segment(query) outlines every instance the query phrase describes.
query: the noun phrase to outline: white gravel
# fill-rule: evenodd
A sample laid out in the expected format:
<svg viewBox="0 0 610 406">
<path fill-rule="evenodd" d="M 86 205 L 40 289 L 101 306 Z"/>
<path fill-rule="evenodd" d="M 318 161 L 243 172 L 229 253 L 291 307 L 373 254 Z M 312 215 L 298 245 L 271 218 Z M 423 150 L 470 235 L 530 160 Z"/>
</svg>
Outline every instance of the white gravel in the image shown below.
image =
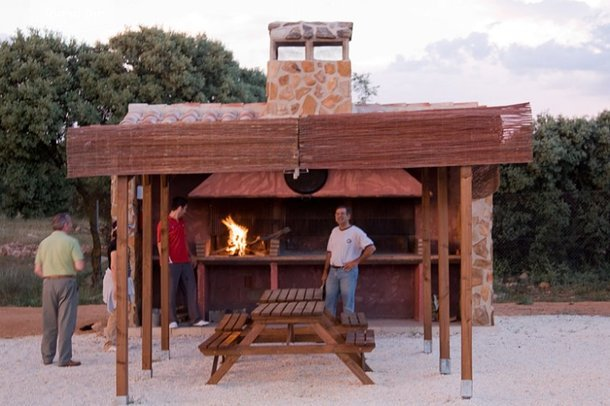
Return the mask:
<svg viewBox="0 0 610 406">
<path fill-rule="evenodd" d="M 153 378 L 141 371 L 140 338 L 130 338 L 129 396 L 133 403 L 151 405 L 175 404 L 238 405 L 314 405 L 327 404 L 432 405 L 447 404 L 472 405 L 610 405 L 610 317 L 588 316 L 519 316 L 515 317 L 496 317 L 496 327 L 475 327 L 473 337 L 473 399 L 465 400 L 460 398 L 460 342 L 459 325 L 451 326 L 451 375 L 439 375 L 438 344 L 436 327 L 432 354 L 423 354 L 422 328 L 392 326 L 387 323 L 372 324 L 376 331 L 377 348 L 368 356 L 368 362 L 375 371 L 370 374 L 376 385 L 363 385 L 334 355 L 300 356 L 244 356 L 217 385 L 205 385 L 211 369 L 212 358 L 203 356 L 196 347 L 206 336 L 181 336 L 171 338 L 171 359 L 160 348 L 159 338 L 154 339 L 153 362 Z M 115 401 L 115 353 L 102 353 L 103 338 L 90 333 L 73 338 L 75 358 L 82 361 L 82 366 L 73 369 L 42 365 L 40 353 L 40 336 L 0 340 L 0 405 L 108 405 Z M 213 328 L 204 328 L 205 335 L 212 333 Z"/>
</svg>

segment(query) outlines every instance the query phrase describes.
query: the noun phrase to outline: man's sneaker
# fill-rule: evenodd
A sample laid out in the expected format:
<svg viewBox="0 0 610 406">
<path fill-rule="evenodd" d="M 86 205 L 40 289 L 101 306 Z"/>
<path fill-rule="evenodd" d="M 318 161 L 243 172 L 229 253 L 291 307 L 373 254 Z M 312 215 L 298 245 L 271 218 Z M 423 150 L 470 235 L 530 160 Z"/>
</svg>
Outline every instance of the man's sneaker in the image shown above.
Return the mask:
<svg viewBox="0 0 610 406">
<path fill-rule="evenodd" d="M 209 322 L 202 319 L 198 321 L 192 324 L 194 325 L 192 326 L 201 327 L 205 326 L 209 324 Z"/>
<path fill-rule="evenodd" d="M 174 329 L 178 327 L 178 326 L 177 322 L 170 322 L 169 324 L 169 328 L 172 329 Z"/>
</svg>

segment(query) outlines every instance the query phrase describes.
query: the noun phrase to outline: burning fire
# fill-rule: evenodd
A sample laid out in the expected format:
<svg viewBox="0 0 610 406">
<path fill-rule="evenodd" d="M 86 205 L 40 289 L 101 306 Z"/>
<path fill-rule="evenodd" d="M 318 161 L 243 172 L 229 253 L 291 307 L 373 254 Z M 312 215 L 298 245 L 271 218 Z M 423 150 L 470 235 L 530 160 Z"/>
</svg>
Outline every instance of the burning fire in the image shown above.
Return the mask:
<svg viewBox="0 0 610 406">
<path fill-rule="evenodd" d="M 230 215 L 221 221 L 229 230 L 228 247 L 227 245 L 226 251 L 231 255 L 235 255 L 237 252 L 237 255 L 242 256 L 246 255 L 247 242 L 246 237 L 247 237 L 248 229 L 245 227 L 235 223 Z"/>
</svg>

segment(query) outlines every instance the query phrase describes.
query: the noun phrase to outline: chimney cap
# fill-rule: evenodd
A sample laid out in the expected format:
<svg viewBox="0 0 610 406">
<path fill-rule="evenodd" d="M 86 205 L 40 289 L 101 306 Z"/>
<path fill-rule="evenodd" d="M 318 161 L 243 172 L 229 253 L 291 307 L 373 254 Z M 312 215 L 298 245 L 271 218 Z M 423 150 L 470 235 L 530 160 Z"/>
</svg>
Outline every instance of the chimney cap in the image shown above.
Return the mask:
<svg viewBox="0 0 610 406">
<path fill-rule="evenodd" d="M 309 41 L 316 43 L 330 43 L 339 44 L 346 40 L 351 40 L 353 26 L 353 22 L 307 22 L 300 21 L 296 22 L 271 22 L 268 27 L 271 40 L 276 43 L 291 43 L 302 44 Z"/>
</svg>

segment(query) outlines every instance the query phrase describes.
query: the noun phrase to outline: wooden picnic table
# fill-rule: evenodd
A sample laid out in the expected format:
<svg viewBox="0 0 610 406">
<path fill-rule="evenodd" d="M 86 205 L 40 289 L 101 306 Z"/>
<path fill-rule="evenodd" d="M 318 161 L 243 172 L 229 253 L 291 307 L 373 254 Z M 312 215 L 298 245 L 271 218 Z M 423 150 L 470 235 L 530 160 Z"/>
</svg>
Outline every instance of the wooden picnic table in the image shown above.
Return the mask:
<svg viewBox="0 0 610 406">
<path fill-rule="evenodd" d="M 217 384 L 236 362 L 244 355 L 322 354 L 324 353 L 335 354 L 363 384 L 370 384 L 374 383 L 366 373 L 362 364 L 359 360 L 362 353 L 371 351 L 375 348 L 374 334 L 372 330 L 342 334 L 334 318 L 324 311 L 324 302 L 320 300 L 302 300 L 289 302 L 267 302 L 261 303 L 250 313 L 251 323 L 240 332 L 241 339 L 225 343 L 214 342 L 211 346 L 208 339 L 198 347 L 204 355 L 222 356 L 226 359 L 217 370 L 213 370 L 207 384 Z M 281 331 L 287 336 L 285 340 L 270 342 L 266 340 L 260 340 L 264 332 L 270 330 Z M 293 325 L 302 325 L 315 334 L 310 338 L 300 337 L 295 341 Z M 298 341 L 298 345 L 293 344 Z"/>
</svg>

